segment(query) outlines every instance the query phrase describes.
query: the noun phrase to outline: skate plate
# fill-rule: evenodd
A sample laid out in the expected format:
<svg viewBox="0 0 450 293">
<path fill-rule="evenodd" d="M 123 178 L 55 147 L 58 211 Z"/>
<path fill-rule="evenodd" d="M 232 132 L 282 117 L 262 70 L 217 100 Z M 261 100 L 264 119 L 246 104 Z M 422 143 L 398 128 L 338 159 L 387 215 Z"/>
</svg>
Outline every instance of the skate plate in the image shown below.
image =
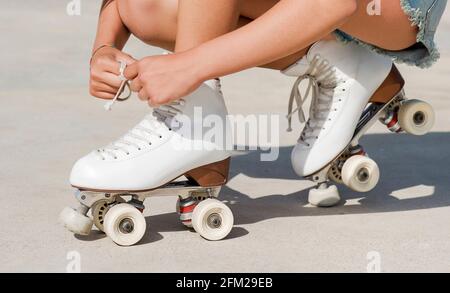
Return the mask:
<svg viewBox="0 0 450 293">
<path fill-rule="evenodd" d="M 217 198 L 221 188 L 221 186 L 209 187 L 205 187 L 194 185 L 189 180 L 185 180 L 181 181 L 177 181 L 171 182 L 161 188 L 139 191 L 109 191 L 87 190 L 77 190 L 75 196 L 79 202 L 88 207 L 91 207 L 92 205 L 100 200 L 106 200 L 112 202 L 118 197 L 130 196 L 142 202 L 147 198 L 153 196 L 178 196 L 182 198 L 187 198 L 193 193 L 197 192 L 202 193 L 206 193 L 208 197 Z"/>
<path fill-rule="evenodd" d="M 317 172 L 304 178 L 309 179 L 317 184 L 318 192 L 310 192 L 310 198 L 319 198 L 310 203 L 321 206 L 324 203 L 329 203 L 332 199 L 336 202 L 337 194 L 335 190 L 328 189 L 327 184 L 330 181 L 341 184 L 344 184 L 351 189 L 358 192 L 366 192 L 372 190 L 377 184 L 380 177 L 379 169 L 375 161 L 369 158 L 359 144 L 360 139 L 378 120 L 386 125 L 389 130 L 397 133 L 403 131 L 415 135 L 422 135 L 430 131 L 434 123 L 434 112 L 431 106 L 425 102 L 418 100 L 411 100 L 407 99 L 403 89 L 392 98 L 384 103 L 382 100 L 372 101 L 365 108 L 358 122 L 351 140 L 347 146 L 330 162 L 324 167 Z"/>
<path fill-rule="evenodd" d="M 193 229 L 205 239 L 214 241 L 223 239 L 229 234 L 233 226 L 234 218 L 230 208 L 217 199 L 222 186 L 204 187 L 197 185 L 190 180 L 183 181 L 174 181 L 160 188 L 140 191 L 114 191 L 82 190 L 78 189 L 75 195 L 80 205 L 77 209 L 66 208 L 63 210 L 61 220 L 66 228 L 76 234 L 89 235 L 93 222 L 99 230 L 104 232 L 117 244 L 123 246 L 133 245 L 140 241 L 145 234 L 147 223 L 142 213 L 145 208 L 144 203 L 146 198 L 154 196 L 179 196 L 176 208 L 183 226 Z M 93 221 L 87 216 L 90 209 Z M 99 208 L 103 208 L 102 212 L 98 212 Z M 125 201 L 128 196 L 132 199 Z"/>
<path fill-rule="evenodd" d="M 328 177 L 327 173 L 334 163 L 342 157 L 352 147 L 358 147 L 360 138 L 380 119 L 380 117 L 384 112 L 387 108 L 398 102 L 399 103 L 406 98 L 403 90 L 396 95 L 386 103 L 369 103 L 364 110 L 359 120 L 352 138 L 345 148 L 332 160 L 324 167 L 315 173 L 311 175 L 305 177 L 305 178 L 317 183 L 323 183 L 328 181 Z"/>
</svg>

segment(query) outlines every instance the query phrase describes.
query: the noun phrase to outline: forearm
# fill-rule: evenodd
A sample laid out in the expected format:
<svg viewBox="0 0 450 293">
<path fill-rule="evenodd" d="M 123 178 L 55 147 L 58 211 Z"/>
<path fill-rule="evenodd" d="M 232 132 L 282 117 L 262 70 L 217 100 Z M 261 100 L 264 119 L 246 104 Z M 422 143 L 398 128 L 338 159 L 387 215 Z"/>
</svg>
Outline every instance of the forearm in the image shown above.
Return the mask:
<svg viewBox="0 0 450 293">
<path fill-rule="evenodd" d="M 249 68 L 266 64 L 294 53 L 306 47 L 325 36 L 340 26 L 356 9 L 356 0 L 340 0 L 338 6 L 334 0 L 282 0 L 266 13 L 246 26 L 203 44 L 186 53 L 191 55 L 194 60 L 202 60 L 198 63 L 199 74 L 204 80 L 229 74 Z"/>
<path fill-rule="evenodd" d="M 98 48 L 103 45 L 112 45 L 121 50 L 125 45 L 130 35 L 128 30 L 123 23 L 120 16 L 117 8 L 116 1 L 112 0 L 103 0 L 102 7 L 100 13 L 97 30 L 97 33 L 93 48 L 93 52 Z"/>
</svg>

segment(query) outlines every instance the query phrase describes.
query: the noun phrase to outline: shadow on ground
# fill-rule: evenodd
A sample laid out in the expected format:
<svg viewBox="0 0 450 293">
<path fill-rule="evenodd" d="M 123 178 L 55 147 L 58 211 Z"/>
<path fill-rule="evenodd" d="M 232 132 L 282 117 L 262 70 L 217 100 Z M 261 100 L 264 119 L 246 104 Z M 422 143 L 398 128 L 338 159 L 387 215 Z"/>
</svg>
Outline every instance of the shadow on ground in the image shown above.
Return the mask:
<svg viewBox="0 0 450 293">
<path fill-rule="evenodd" d="M 343 186 L 339 186 L 340 193 L 343 200 L 340 205 L 330 208 L 324 208 L 306 207 L 308 193 L 307 189 L 286 195 L 275 194 L 263 197 L 253 198 L 228 187 L 224 187 L 221 192 L 221 199 L 232 202 L 232 208 L 236 218 L 236 224 L 244 224 L 253 223 L 273 218 L 319 215 L 324 215 L 391 212 L 435 208 L 450 205 L 450 133 L 433 133 L 420 137 L 403 134 L 373 134 L 364 136 L 361 143 L 370 156 L 379 164 L 381 176 L 378 186 L 370 192 L 363 194 L 355 192 Z M 249 177 L 260 178 L 300 180 L 292 170 L 290 160 L 290 154 L 292 147 L 282 147 L 278 160 L 270 162 L 260 162 L 260 151 L 254 151 L 233 157 L 230 173 L 230 179 L 242 173 Z M 434 187 L 434 193 L 430 195 L 421 197 L 398 199 L 392 196 L 392 192 L 420 185 Z M 167 220 L 168 214 L 151 216 L 153 222 Z M 345 201 L 360 198 L 359 205 L 346 206 Z"/>
<path fill-rule="evenodd" d="M 275 194 L 254 198 L 226 186 L 221 190 L 221 199 L 227 201 L 232 209 L 235 217 L 235 225 L 251 224 L 275 218 L 287 217 L 320 216 L 349 214 L 397 212 L 450 206 L 450 133 L 432 133 L 422 137 L 416 137 L 404 134 L 373 134 L 364 136 L 361 143 L 372 158 L 379 164 L 381 176 L 378 186 L 370 192 L 363 194 L 354 192 L 343 186 L 339 186 L 342 201 L 340 205 L 329 208 L 318 208 L 309 206 L 307 201 L 308 189 L 301 190 L 287 195 Z M 246 152 L 233 157 L 230 173 L 230 179 L 241 174 L 249 177 L 256 178 L 300 180 L 291 169 L 290 154 L 292 147 L 282 147 L 278 160 L 270 162 L 260 162 L 261 152 L 257 151 Z M 187 230 L 178 222 L 178 216 L 175 212 L 149 216 L 147 220 L 150 235 L 145 236 L 144 244 L 162 239 L 161 234 L 152 231 L 183 231 Z M 421 185 L 426 186 L 434 192 L 425 196 L 417 196 L 413 194 L 400 199 L 391 195 L 393 192 Z M 245 236 L 249 233 L 245 228 L 235 227 L 228 239 Z M 349 200 L 357 201 L 357 204 L 345 205 Z M 97 236 L 88 240 L 97 240 Z"/>
</svg>

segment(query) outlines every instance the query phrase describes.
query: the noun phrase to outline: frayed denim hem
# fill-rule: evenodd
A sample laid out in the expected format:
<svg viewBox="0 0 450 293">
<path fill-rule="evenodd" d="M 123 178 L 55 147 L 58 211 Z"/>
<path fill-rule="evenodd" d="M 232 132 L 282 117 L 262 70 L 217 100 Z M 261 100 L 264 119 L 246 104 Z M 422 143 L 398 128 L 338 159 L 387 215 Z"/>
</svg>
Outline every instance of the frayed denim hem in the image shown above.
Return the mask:
<svg viewBox="0 0 450 293">
<path fill-rule="evenodd" d="M 403 10 L 409 17 L 412 26 L 417 26 L 419 30 L 417 37 L 417 43 L 423 43 L 428 50 L 429 51 L 429 55 L 422 59 L 411 63 L 422 68 L 426 68 L 432 65 L 440 58 L 440 54 L 435 43 L 432 39 L 428 40 L 426 38 L 426 13 L 419 8 L 412 7 L 409 0 L 400 0 L 400 3 Z M 404 63 L 410 63 L 409 61 Z"/>
<path fill-rule="evenodd" d="M 350 36 L 340 31 L 335 31 L 335 35 L 338 41 L 345 43 L 350 43 L 352 42 L 364 47 L 379 54 L 385 55 L 390 57 L 394 62 L 401 64 L 405 64 L 422 68 L 429 68 L 440 58 L 440 54 L 432 41 L 431 46 L 427 46 L 424 44 L 426 48 L 430 47 L 433 49 L 427 49 L 429 53 L 425 57 L 418 59 L 411 56 L 404 56 L 408 53 L 403 54 L 399 54 L 400 52 L 386 50 L 369 44 L 361 41 Z"/>
<path fill-rule="evenodd" d="M 402 63 L 423 68 L 427 68 L 431 66 L 440 58 L 440 54 L 433 39 L 434 35 L 427 33 L 427 13 L 419 8 L 412 7 L 410 0 L 400 0 L 401 7 L 409 17 L 412 26 L 418 26 L 417 43 L 423 48 L 414 48 L 414 47 L 400 51 L 391 51 L 374 46 L 359 40 L 339 30 L 335 31 L 335 35 L 338 40 L 345 43 L 354 42 L 370 50 L 380 54 L 389 56 L 395 63 Z"/>
</svg>

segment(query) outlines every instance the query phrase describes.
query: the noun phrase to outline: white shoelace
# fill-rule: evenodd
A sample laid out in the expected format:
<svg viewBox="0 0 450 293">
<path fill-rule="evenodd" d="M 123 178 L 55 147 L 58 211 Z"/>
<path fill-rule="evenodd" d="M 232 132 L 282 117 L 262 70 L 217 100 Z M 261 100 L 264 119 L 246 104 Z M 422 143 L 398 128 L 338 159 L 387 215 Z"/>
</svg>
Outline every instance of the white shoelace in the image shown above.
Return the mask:
<svg viewBox="0 0 450 293">
<path fill-rule="evenodd" d="M 124 73 L 125 70 L 127 65 L 124 61 L 119 61 L 120 66 L 119 69 L 119 78 L 121 82 L 120 86 L 116 94 L 112 100 L 108 102 L 104 105 L 105 110 L 110 111 L 112 110 L 112 108 L 116 101 L 124 101 L 128 99 L 131 95 L 132 94 L 130 86 L 128 80 L 125 78 Z M 128 93 L 126 97 L 122 98 L 120 97 L 124 91 L 126 86 L 128 89 Z"/>
<path fill-rule="evenodd" d="M 293 86 L 289 100 L 287 120 L 288 118 L 288 127 L 287 131 L 292 131 L 292 116 L 297 112 L 300 123 L 305 123 L 306 119 L 303 108 L 308 97 L 311 93 L 311 105 L 309 113 L 309 118 L 301 135 L 298 140 L 298 143 L 310 146 L 309 139 L 318 139 L 316 131 L 322 129 L 334 102 L 333 97 L 334 92 L 340 81 L 336 78 L 335 70 L 326 59 L 323 59 L 320 55 L 316 55 L 312 61 L 307 71 L 304 75 L 299 76 Z M 308 79 L 309 83 L 305 95 L 301 95 L 299 87 L 302 81 Z M 293 110 L 294 100 L 297 106 Z"/>
<path fill-rule="evenodd" d="M 119 139 L 105 147 L 97 150 L 97 153 L 102 160 L 110 157 L 117 160 L 119 154 L 129 155 L 133 150 L 138 151 L 148 145 L 152 145 L 155 139 L 162 139 L 162 132 L 167 129 L 172 130 L 166 125 L 165 121 L 174 117 L 183 111 L 177 107 L 184 105 L 185 101 L 183 100 L 178 100 L 168 105 L 164 105 L 154 109 L 152 114 L 147 115 L 140 123 L 130 130 L 123 136 Z"/>
<path fill-rule="evenodd" d="M 167 105 L 163 105 L 157 108 L 153 109 L 153 113 L 146 116 L 140 123 L 130 130 L 123 136 L 119 139 L 105 147 L 97 150 L 96 154 L 103 160 L 107 157 L 118 158 L 119 153 L 129 155 L 132 149 L 140 151 L 145 145 L 152 145 L 153 139 L 162 139 L 161 131 L 164 127 L 170 129 L 165 123 L 166 120 L 174 117 L 183 112 L 178 106 L 182 106 L 186 103 L 182 98 Z M 114 98 L 105 104 L 105 109 L 109 111 L 116 101 L 122 101 L 126 100 L 131 96 L 131 92 L 128 80 L 124 77 L 124 73 L 126 66 L 125 62 L 120 62 L 119 77 L 122 82 Z M 120 98 L 126 87 L 128 87 L 129 93 L 125 98 Z"/>
</svg>

